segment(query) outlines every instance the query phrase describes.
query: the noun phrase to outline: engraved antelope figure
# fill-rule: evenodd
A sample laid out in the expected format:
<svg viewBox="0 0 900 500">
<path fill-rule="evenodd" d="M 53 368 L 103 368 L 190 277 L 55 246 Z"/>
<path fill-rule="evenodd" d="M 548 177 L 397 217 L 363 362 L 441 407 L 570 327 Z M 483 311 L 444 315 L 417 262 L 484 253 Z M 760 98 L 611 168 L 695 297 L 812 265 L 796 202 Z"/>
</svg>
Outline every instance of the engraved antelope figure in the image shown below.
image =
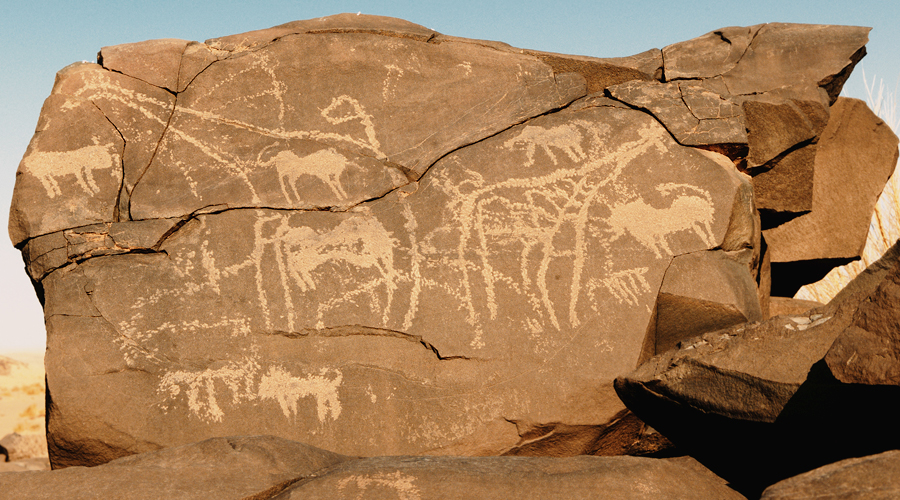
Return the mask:
<svg viewBox="0 0 900 500">
<path fill-rule="evenodd" d="M 612 229 L 614 235 L 612 240 L 616 240 L 627 232 L 637 239 L 645 248 L 652 249 L 657 257 L 662 257 L 663 253 L 672 254 L 667 237 L 675 233 L 686 231 L 692 231 L 708 245 L 714 245 L 714 236 L 711 228 L 715 211 L 709 193 L 695 186 L 684 184 L 667 183 L 655 188 L 664 195 L 671 195 L 675 190 L 694 191 L 697 195 L 682 194 L 674 197 L 668 207 L 656 208 L 639 199 L 611 207 L 611 215 L 606 221 Z"/>
</svg>

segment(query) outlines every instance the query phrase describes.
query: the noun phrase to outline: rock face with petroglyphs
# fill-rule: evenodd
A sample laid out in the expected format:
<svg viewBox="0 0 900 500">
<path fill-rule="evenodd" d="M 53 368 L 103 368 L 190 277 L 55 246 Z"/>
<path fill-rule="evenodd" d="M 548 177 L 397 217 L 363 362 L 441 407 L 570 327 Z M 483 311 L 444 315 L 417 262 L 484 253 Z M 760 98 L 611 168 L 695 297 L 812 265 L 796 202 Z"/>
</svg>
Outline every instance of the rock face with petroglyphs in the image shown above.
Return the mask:
<svg viewBox="0 0 900 500">
<path fill-rule="evenodd" d="M 867 29 L 778 25 L 747 28 L 745 54 L 719 54 L 723 46 L 708 36 L 691 42 L 710 51 L 705 62 L 672 45 L 664 69 L 661 50 L 624 58 L 602 59 L 520 50 L 501 43 L 453 38 L 401 20 L 341 14 L 208 41 L 159 40 L 101 49 L 98 64 L 75 64 L 60 71 L 17 176 L 9 231 L 44 302 L 47 329 L 48 439 L 53 466 L 100 464 L 120 456 L 227 435 L 272 434 L 345 454 L 569 455 L 599 453 L 612 433 L 629 438 L 612 380 L 688 336 L 766 317 L 768 279 L 751 175 L 815 138 L 843 81 L 863 51 Z M 798 63 L 767 55 L 772 41 L 812 45 L 823 32 L 840 40 L 816 52 L 821 60 L 790 73 Z M 751 111 L 762 95 L 783 108 L 777 116 L 809 125 L 793 136 Z"/>
</svg>

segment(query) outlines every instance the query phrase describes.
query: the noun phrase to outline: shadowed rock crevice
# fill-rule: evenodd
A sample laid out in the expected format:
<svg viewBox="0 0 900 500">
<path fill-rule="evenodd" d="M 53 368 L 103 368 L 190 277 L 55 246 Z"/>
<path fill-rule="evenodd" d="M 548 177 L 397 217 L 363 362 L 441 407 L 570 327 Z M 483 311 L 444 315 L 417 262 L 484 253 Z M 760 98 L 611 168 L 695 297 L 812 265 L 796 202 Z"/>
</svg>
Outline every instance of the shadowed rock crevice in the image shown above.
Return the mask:
<svg viewBox="0 0 900 500">
<path fill-rule="evenodd" d="M 292 339 L 313 337 L 326 338 L 365 336 L 396 338 L 420 344 L 428 350 L 434 353 L 438 360 L 455 360 L 459 359 L 466 360 L 487 361 L 463 356 L 442 356 L 435 346 L 418 335 L 412 335 L 404 332 L 360 325 L 342 325 L 323 328 L 308 328 L 298 331 L 275 331 L 263 333 L 266 335 L 277 335 Z"/>
<path fill-rule="evenodd" d="M 134 220 L 131 214 L 131 195 L 152 164 L 164 141 L 171 125 L 172 119 L 177 109 L 178 95 L 175 93 L 171 111 L 168 117 L 164 128 L 146 164 L 140 170 L 130 187 L 125 185 L 125 179 L 123 175 L 123 189 L 126 196 L 122 197 L 120 191 L 120 197 L 117 204 L 120 214 L 124 210 L 129 220 Z"/>
</svg>

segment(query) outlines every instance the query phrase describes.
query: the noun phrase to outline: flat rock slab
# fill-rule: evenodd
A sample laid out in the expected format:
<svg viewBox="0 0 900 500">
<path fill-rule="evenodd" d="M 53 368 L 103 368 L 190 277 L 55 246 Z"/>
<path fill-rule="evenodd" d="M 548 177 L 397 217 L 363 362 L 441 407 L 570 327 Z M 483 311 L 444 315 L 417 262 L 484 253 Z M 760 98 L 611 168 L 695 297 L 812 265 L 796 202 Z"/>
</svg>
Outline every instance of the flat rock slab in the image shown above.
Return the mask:
<svg viewBox="0 0 900 500">
<path fill-rule="evenodd" d="M 198 443 L 122 458 L 97 467 L 71 467 L 63 470 L 15 472 L 0 473 L 0 497 L 12 498 L 5 493 L 15 492 L 14 498 L 33 500 L 66 498 L 71 499 L 124 498 L 131 500 L 161 498 L 183 500 L 216 498 L 221 499 L 269 498 L 294 482 L 310 477 L 316 472 L 341 462 L 350 458 L 298 443 L 270 436 L 215 438 Z"/>
<path fill-rule="evenodd" d="M 573 457 L 565 459 L 502 457 L 465 458 L 461 457 L 382 457 L 345 463 L 322 473 L 317 478 L 293 486 L 274 498 L 280 500 L 314 498 L 323 499 L 356 498 L 402 498 L 411 500 L 484 498 L 561 499 L 655 499 L 662 498 L 701 499 L 741 499 L 745 498 L 730 488 L 719 478 L 707 471 L 663 460 L 632 457 Z"/>
<path fill-rule="evenodd" d="M 900 450 L 894 450 L 875 455 L 843 460 L 779 482 L 767 488 L 762 495 L 762 500 L 790 500 L 839 498 L 849 500 L 888 500 L 900 497 Z"/>
</svg>

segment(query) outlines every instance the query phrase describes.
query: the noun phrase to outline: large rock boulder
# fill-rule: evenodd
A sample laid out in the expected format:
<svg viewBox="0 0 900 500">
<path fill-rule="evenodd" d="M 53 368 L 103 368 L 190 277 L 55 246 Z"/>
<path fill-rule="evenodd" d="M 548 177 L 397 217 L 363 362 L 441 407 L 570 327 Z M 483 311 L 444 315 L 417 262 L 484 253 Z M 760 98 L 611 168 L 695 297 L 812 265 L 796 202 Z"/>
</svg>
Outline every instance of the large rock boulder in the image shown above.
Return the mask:
<svg viewBox="0 0 900 500">
<path fill-rule="evenodd" d="M 842 382 L 852 384 L 887 385 L 900 386 L 900 265 L 895 265 L 894 269 L 884 278 L 879 286 L 866 302 L 861 304 L 856 314 L 854 323 L 846 328 L 834 342 L 824 358 L 833 375 Z"/>
<path fill-rule="evenodd" d="M 679 344 L 678 348 L 653 358 L 632 373 L 616 380 L 616 390 L 622 399 L 637 416 L 661 432 L 681 450 L 691 454 L 751 497 L 772 483 L 845 458 L 866 455 L 900 447 L 900 434 L 893 423 L 895 406 L 900 390 L 896 383 L 896 349 L 891 343 L 896 330 L 898 265 L 868 297 L 863 290 L 840 301 L 793 316 L 779 316 L 762 323 L 748 324 L 709 333 Z M 872 428 L 879 429 L 878 439 L 869 438 Z"/>
<path fill-rule="evenodd" d="M 292 486 L 273 499 L 282 500 L 315 498 L 324 500 L 350 498 L 461 499 L 478 498 L 567 499 L 657 499 L 661 498 L 741 500 L 745 497 L 734 491 L 722 480 L 703 468 L 662 460 L 633 457 L 583 457 L 557 458 L 559 459 L 507 457 L 383 457 L 342 463 L 310 480 Z"/>
<path fill-rule="evenodd" d="M 0 497 L 34 500 L 118 498 L 131 500 L 164 498 L 173 500 L 230 499 L 268 499 L 294 483 L 311 477 L 318 471 L 335 465 L 350 458 L 302 444 L 270 436 L 215 438 L 192 444 L 118 459 L 96 467 L 72 467 L 64 470 L 0 473 Z M 15 496 L 4 495 L 11 491 Z"/>
<path fill-rule="evenodd" d="M 54 467 L 99 464 L 126 455 L 249 431 L 272 434 L 350 455 L 554 455 L 636 453 L 657 446 L 612 390 L 615 377 L 695 335 L 767 317 L 770 252 L 763 254 L 762 230 L 756 199 L 765 199 L 770 213 L 816 213 L 809 149 L 843 134 L 825 127 L 844 114 L 831 110 L 841 85 L 864 52 L 866 28 L 775 24 L 722 30 L 698 39 L 624 58 L 602 59 L 516 49 L 502 43 L 453 38 L 399 19 L 340 14 L 207 41 L 160 40 L 103 48 L 97 64 L 76 64 L 61 70 L 18 172 L 9 231 L 44 304 L 47 329 L 48 446 Z M 802 180 L 781 190 L 771 181 L 765 197 L 756 197 L 752 177 L 772 172 Z M 776 406 L 803 382 L 803 368 L 791 369 L 787 379 L 772 378 Z M 818 344 L 804 337 L 811 359 L 821 359 Z M 799 332 L 819 322 L 791 322 Z"/>
<path fill-rule="evenodd" d="M 77 64 L 61 71 L 19 172 L 9 229 L 44 300 L 48 337 L 47 366 L 49 446 L 54 467 L 103 463 L 119 456 L 251 430 L 294 439 L 346 454 L 575 454 L 601 452 L 614 430 L 623 409 L 611 381 L 666 345 L 696 332 L 677 327 L 685 314 L 705 313 L 702 329 L 760 319 L 757 284 L 760 228 L 749 180 L 722 154 L 681 146 L 653 116 L 588 91 L 652 78 L 661 61 L 658 51 L 621 59 L 596 59 L 524 51 L 501 44 L 451 38 L 400 20 L 343 14 L 205 42 L 163 40 L 102 49 L 100 64 Z M 714 294 L 698 288 L 692 276 L 719 275 Z M 656 306 L 661 290 L 672 300 Z"/>
<path fill-rule="evenodd" d="M 887 500 L 900 497 L 900 450 L 893 450 L 875 455 L 843 460 L 779 482 L 767 488 L 762 495 L 762 500 L 794 500 L 836 498 L 844 500 Z"/>
</svg>

